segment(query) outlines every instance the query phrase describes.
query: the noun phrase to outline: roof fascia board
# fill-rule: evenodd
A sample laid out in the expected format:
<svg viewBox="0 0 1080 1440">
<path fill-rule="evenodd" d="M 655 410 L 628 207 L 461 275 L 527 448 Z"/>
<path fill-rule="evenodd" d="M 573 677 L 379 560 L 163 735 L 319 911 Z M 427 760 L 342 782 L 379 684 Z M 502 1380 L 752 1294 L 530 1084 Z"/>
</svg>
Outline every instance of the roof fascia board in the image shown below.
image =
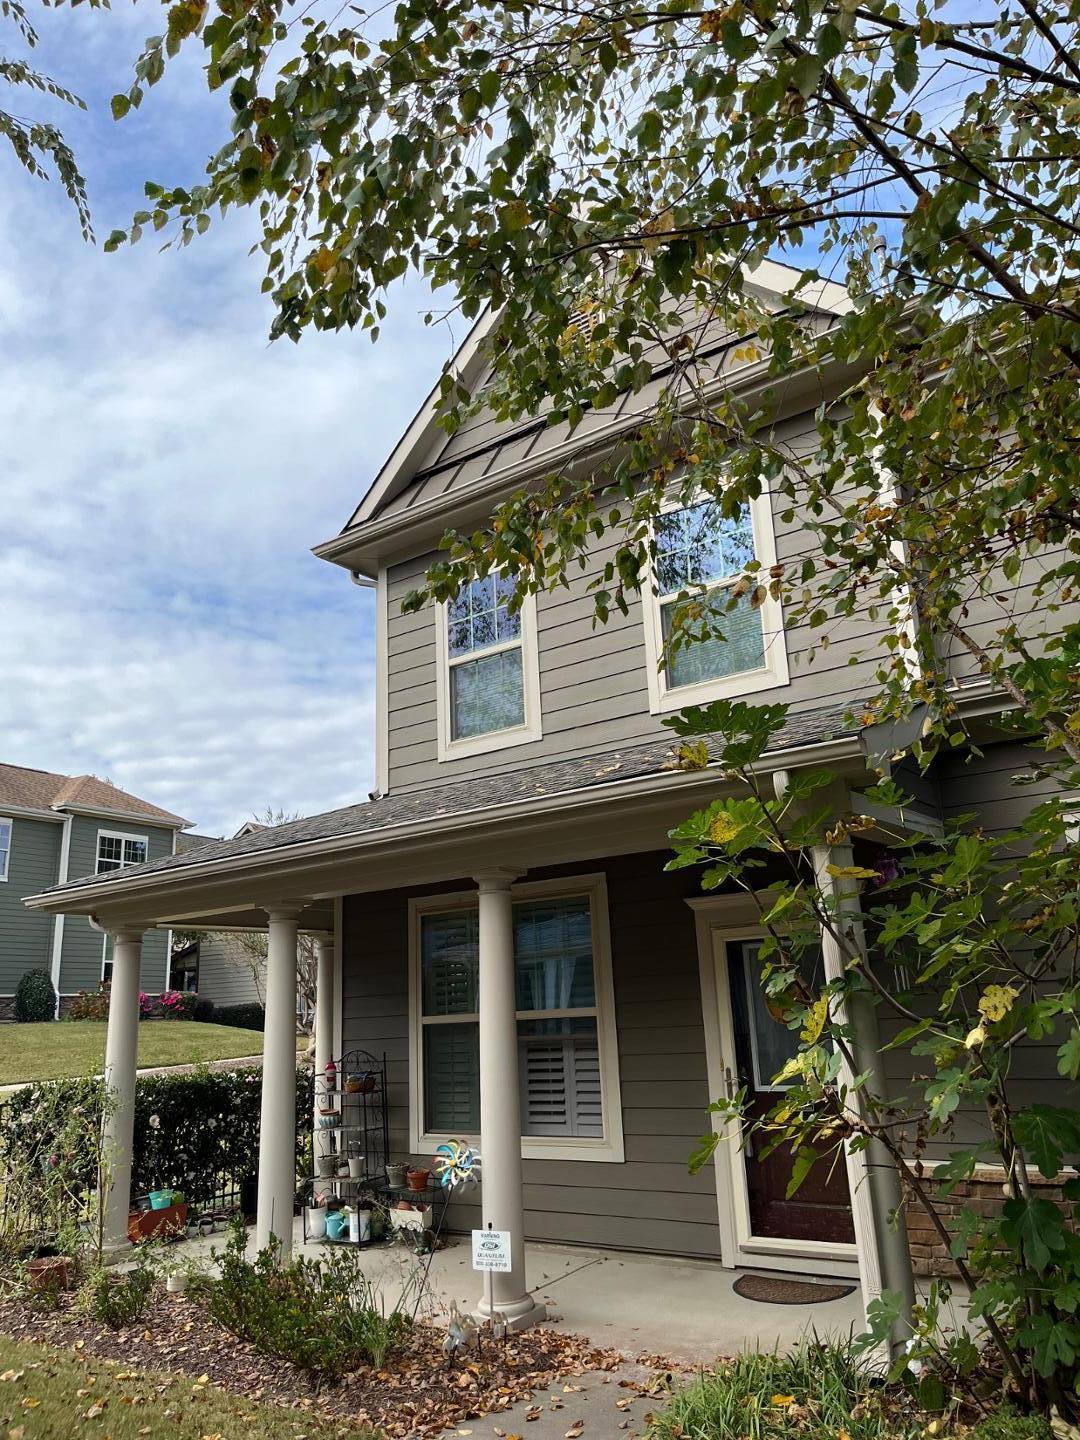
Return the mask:
<svg viewBox="0 0 1080 1440">
<path fill-rule="evenodd" d="M 404 434 L 393 449 L 346 526 L 346 531 L 365 522 L 381 502 L 394 496 L 408 480 L 441 431 L 439 424 L 441 374 L 440 380 L 434 385 Z M 481 348 L 501 312 L 485 309 L 473 325 L 448 366 L 464 383 L 469 384 L 483 358 Z"/>
<path fill-rule="evenodd" d="M 471 812 L 458 812 L 437 820 L 428 817 L 378 829 L 310 840 L 145 874 L 133 873 L 117 880 L 45 891 L 23 898 L 28 907 L 61 914 L 70 903 L 105 903 L 157 893 L 166 894 L 182 882 L 225 875 L 236 880 L 259 875 L 270 877 L 298 861 L 333 855 L 359 854 L 395 842 L 449 835 L 503 818 L 546 815 L 564 809 L 575 809 L 669 793 L 674 789 L 689 790 L 723 781 L 719 767 L 710 767 L 705 770 L 688 772 L 664 771 L 632 781 L 617 780 L 542 797 L 508 801 Z M 813 763 L 863 758 L 857 735 L 769 752 L 758 767 L 761 773 Z"/>
<path fill-rule="evenodd" d="M 36 807 L 10 804 L 0 800 L 0 813 L 6 818 L 22 818 L 39 820 L 63 825 L 65 817 L 53 810 Z"/>
<path fill-rule="evenodd" d="M 119 809 L 95 805 L 84 805 L 76 802 L 57 805 L 51 808 L 58 813 L 58 818 L 67 813 L 93 818 L 99 818 L 111 820 L 120 819 L 175 831 L 189 828 L 195 823 L 178 816 L 172 815 L 158 817 L 144 812 Z"/>
<path fill-rule="evenodd" d="M 570 463 L 582 464 L 615 447 L 620 440 L 640 424 L 641 414 L 637 412 L 623 415 L 583 437 L 576 431 L 558 446 L 539 455 L 532 454 L 490 473 L 483 482 L 455 494 L 451 500 L 441 494 L 421 502 L 409 511 L 362 527 L 362 535 L 349 530 L 312 548 L 317 557 L 373 576 L 392 543 L 401 548 L 405 534 L 418 531 L 425 538 L 439 538 L 449 526 L 451 514 L 475 506 L 486 509 L 497 494 Z M 823 372 L 815 366 L 804 366 L 779 381 L 768 375 L 768 357 L 717 377 L 704 391 L 706 399 L 727 390 L 752 402 L 771 388 L 778 389 L 783 403 L 776 411 L 774 424 L 799 411 L 795 408 L 809 400 L 819 403 L 826 393 L 839 393 L 864 370 L 861 365 L 838 363 L 826 369 L 829 384 L 823 387 Z"/>
</svg>

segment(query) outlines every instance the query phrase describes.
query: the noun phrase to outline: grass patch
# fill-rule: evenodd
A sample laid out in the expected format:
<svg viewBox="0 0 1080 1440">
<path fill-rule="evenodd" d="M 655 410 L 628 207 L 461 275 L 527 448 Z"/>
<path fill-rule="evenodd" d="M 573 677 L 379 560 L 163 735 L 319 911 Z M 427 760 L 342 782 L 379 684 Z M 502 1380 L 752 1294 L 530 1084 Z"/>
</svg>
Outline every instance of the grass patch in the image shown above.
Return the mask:
<svg viewBox="0 0 1080 1440">
<path fill-rule="evenodd" d="M 45 1023 L 12 1024 L 4 1026 L 4 1042 L 0 1050 L 0 1085 L 36 1080 L 46 1080 L 96 1074 L 103 1070 L 106 1032 L 105 1021 L 56 1021 Z M 194 1021 L 153 1021 L 140 1023 L 138 1033 L 138 1065 L 144 1068 L 202 1062 L 262 1054 L 264 1036 L 260 1032 Z"/>
<path fill-rule="evenodd" d="M 667 1409 L 655 1417 L 651 1433 L 655 1440 L 775 1440 L 809 1436 L 811 1440 L 834 1440 L 843 1435 L 852 1440 L 905 1440 L 923 1429 L 904 1399 L 875 1387 L 853 1357 L 847 1342 L 807 1340 L 789 1355 L 749 1352 L 677 1392 Z"/>
<path fill-rule="evenodd" d="M 132 1371 L 121 1364 L 67 1353 L 0 1335 L 0 1433 L 30 1440 L 73 1436 L 118 1440 L 222 1440 L 300 1440 L 376 1440 L 376 1432 L 314 1419 L 310 1413 L 284 1410 L 232 1395 L 207 1383 L 194 1383 L 155 1373 Z"/>
</svg>

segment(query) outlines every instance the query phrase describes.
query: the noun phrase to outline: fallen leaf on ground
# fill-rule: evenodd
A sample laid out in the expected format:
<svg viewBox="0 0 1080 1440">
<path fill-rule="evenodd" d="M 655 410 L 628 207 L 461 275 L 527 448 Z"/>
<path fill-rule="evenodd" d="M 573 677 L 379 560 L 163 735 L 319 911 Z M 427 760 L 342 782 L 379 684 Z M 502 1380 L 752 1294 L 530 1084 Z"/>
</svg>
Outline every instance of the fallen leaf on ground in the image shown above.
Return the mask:
<svg viewBox="0 0 1080 1440">
<path fill-rule="evenodd" d="M 571 1426 L 565 1433 L 565 1440 L 578 1440 L 586 1426 L 584 1420 L 580 1419 L 574 1421 Z"/>
</svg>

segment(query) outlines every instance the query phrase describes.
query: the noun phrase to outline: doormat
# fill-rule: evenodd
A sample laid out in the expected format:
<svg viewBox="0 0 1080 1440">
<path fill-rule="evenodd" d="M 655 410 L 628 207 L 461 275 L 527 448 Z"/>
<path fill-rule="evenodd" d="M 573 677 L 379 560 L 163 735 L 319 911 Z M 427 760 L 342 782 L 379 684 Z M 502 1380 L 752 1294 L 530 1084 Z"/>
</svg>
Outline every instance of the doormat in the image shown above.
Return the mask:
<svg viewBox="0 0 1080 1440">
<path fill-rule="evenodd" d="M 734 1293 L 748 1300 L 771 1304 L 804 1305 L 841 1299 L 853 1293 L 856 1287 L 854 1283 L 834 1282 L 807 1282 L 754 1274 L 739 1276 L 733 1287 Z"/>
</svg>

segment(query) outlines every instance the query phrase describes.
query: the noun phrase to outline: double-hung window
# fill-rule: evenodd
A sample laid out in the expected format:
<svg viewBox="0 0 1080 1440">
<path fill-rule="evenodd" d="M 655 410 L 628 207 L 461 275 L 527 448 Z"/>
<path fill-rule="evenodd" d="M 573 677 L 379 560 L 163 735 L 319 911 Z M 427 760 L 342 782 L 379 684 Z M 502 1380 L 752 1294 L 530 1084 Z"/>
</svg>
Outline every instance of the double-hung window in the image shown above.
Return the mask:
<svg viewBox="0 0 1080 1440">
<path fill-rule="evenodd" d="M 117 870 L 129 865 L 143 863 L 147 860 L 148 850 L 148 841 L 146 836 L 99 830 L 97 840 L 96 873 L 101 874 Z"/>
<path fill-rule="evenodd" d="M 8 876 L 13 830 L 13 821 L 9 818 L 0 816 L 0 882 L 7 881 Z"/>
<path fill-rule="evenodd" d="M 438 727 L 439 759 L 492 750 L 540 738 L 539 684 L 534 596 L 526 595 L 519 610 L 510 609 L 515 587 L 513 578 L 494 573 L 471 582 L 437 611 L 439 683 Z"/>
<path fill-rule="evenodd" d="M 602 876 L 581 878 L 570 884 L 515 887 L 513 921 L 520 1113 L 524 1153 L 587 1159 L 622 1159 L 622 1140 L 606 917 L 606 895 Z M 414 903 L 413 1008 L 414 1062 L 413 1144 L 418 1150 L 449 1136 L 477 1136 L 480 1132 L 478 974 L 479 930 L 475 896 L 438 897 Z"/>
<path fill-rule="evenodd" d="M 767 589 L 768 569 L 776 562 L 768 495 L 728 515 L 714 498 L 660 513 L 655 523 L 652 583 L 643 594 L 645 616 L 651 707 L 654 713 L 727 696 L 743 694 L 787 683 L 788 673 L 779 602 L 768 595 L 754 599 L 755 587 L 736 595 L 739 580 L 755 562 Z"/>
</svg>

